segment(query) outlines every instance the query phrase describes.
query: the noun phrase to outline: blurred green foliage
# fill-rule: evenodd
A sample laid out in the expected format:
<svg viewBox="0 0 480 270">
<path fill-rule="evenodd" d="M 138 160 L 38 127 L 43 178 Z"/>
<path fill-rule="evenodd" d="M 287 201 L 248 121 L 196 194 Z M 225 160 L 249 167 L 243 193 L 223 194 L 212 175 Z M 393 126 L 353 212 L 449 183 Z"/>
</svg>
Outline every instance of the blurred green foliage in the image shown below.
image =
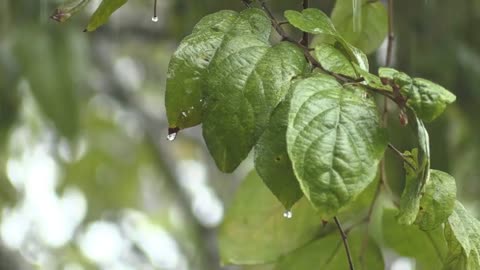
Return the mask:
<svg viewBox="0 0 480 270">
<path fill-rule="evenodd" d="M 240 0 L 187 0 L 165 1 L 159 7 L 159 24 L 151 21 L 151 3 L 130 1 L 95 33 L 82 33 L 93 9 L 88 8 L 61 26 L 47 18 L 61 1 L 4 0 L 0 4 L 0 159 L 3 169 L 0 173 L 0 202 L 9 211 L 22 205 L 26 196 L 24 188 L 19 188 L 8 169 L 8 163 L 18 155 L 18 145 L 31 149 L 46 137 L 50 147 L 55 150 L 64 138 L 71 150 L 83 140 L 87 146 L 85 152 L 76 158 L 65 160 L 54 150 L 50 151 L 60 167 L 59 185 L 55 189 L 60 194 L 69 187 L 79 187 L 88 202 L 87 213 L 73 238 L 60 248 L 53 248 L 44 243 L 41 249 L 54 262 L 43 269 L 61 269 L 68 264 L 77 263 L 90 270 L 105 267 L 94 263 L 80 251 L 76 239 L 84 233 L 89 223 L 98 220 L 111 220 L 120 226 L 122 210 L 133 208 L 145 214 L 158 226 L 174 235 L 190 269 L 216 269 L 218 257 L 212 230 L 198 222 L 192 212 L 191 201 L 182 202 L 182 193 L 167 178 L 179 182 L 175 165 L 184 160 L 195 160 L 203 163 L 208 173 L 208 184 L 228 206 L 239 179 L 249 168 L 232 177 L 221 174 L 215 169 L 195 131 L 189 131 L 172 146 L 165 141 L 166 127 L 162 109 L 166 70 L 171 53 L 178 42 L 190 32 L 194 24 L 207 14 L 223 9 L 241 10 L 243 6 Z M 480 4 L 479 0 L 439 1 L 395 0 L 395 67 L 415 77 L 425 77 L 453 91 L 458 100 L 435 122 L 428 125 L 431 141 L 432 168 L 450 172 L 457 179 L 458 197 L 478 218 L 479 213 L 480 175 L 477 164 L 480 159 L 480 105 L 480 37 L 477 26 L 480 22 Z M 412 231 L 394 224 L 393 213 L 388 212 L 383 220 L 392 231 L 383 233 L 384 241 L 390 244 L 399 255 L 409 256 L 413 245 L 424 250 L 425 259 L 418 261 L 419 269 L 438 269 L 436 258 L 439 248 L 427 243 L 436 239 L 435 231 L 426 235 L 421 231 Z M 401 162 L 389 152 L 386 161 L 389 183 L 395 196 L 399 198 L 405 184 Z M 390 138 L 401 150 L 408 150 L 415 137 L 399 125 L 398 112 L 393 110 L 390 115 Z M 29 257 L 22 246 L 12 255 L 2 248 L 1 255 L 7 254 L 12 262 L 2 260 L 1 269 L 19 269 Z M 136 266 L 162 270 L 141 247 L 132 244 L 129 252 L 141 258 Z M 269 4 L 280 19 L 285 9 L 301 9 L 300 1 L 270 0 Z M 158 158 L 145 130 L 153 126 L 159 130 L 154 136 L 166 149 Z M 90 105 L 97 96 L 108 97 L 109 101 L 101 104 L 107 108 L 113 101 L 115 109 L 103 113 Z M 142 172 L 151 167 L 157 168 L 152 186 L 144 186 Z M 118 117 L 119 112 L 134 110 L 138 113 L 138 108 L 149 115 L 148 121 L 141 115 L 132 119 Z M 384 64 L 384 55 L 373 53 L 369 55 L 372 71 Z M 313 6 L 331 13 L 335 1 L 311 1 Z M 272 219 L 282 219 L 283 208 L 278 203 Z M 19 129 L 32 132 L 31 140 L 24 140 Z M 273 269 L 272 266 L 255 266 L 246 269 Z M 118 91 L 118 84 L 123 85 L 127 94 Z M 406 234 L 416 241 L 405 242 Z M 26 101 L 32 95 L 36 104 Z M 228 215 L 224 230 L 229 228 Z M 117 72 L 119 66 L 128 71 Z M 273 202 L 274 196 L 264 198 Z M 132 121 L 140 124 L 131 126 Z M 172 162 L 166 165 L 164 159 Z M 260 189 L 255 192 L 268 192 Z"/>
</svg>

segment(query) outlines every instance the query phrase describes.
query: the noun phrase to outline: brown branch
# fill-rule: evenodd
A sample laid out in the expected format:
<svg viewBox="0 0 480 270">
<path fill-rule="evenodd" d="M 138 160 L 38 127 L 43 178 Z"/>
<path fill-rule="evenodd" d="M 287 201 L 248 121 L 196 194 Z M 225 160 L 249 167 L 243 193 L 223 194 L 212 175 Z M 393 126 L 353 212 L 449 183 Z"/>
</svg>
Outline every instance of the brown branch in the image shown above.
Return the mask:
<svg viewBox="0 0 480 270">
<path fill-rule="evenodd" d="M 400 157 L 404 163 L 405 163 L 414 170 L 416 170 L 414 165 L 407 159 L 403 153 L 390 143 L 389 142 L 388 147 L 389 149 L 393 151 L 396 155 Z"/>
<path fill-rule="evenodd" d="M 349 265 L 350 269 L 350 270 L 354 270 L 355 269 L 353 263 L 353 261 L 348 243 L 347 236 L 340 223 L 337 217 L 334 217 L 334 220 L 336 224 L 342 239 Z"/>
<path fill-rule="evenodd" d="M 303 32 L 303 37 L 301 43 L 303 45 L 307 47 L 308 47 L 309 43 L 309 33 L 307 32 Z M 304 10 L 308 8 L 309 8 L 309 0 L 303 0 L 303 8 Z"/>
<path fill-rule="evenodd" d="M 266 4 L 264 0 L 259 0 L 262 8 L 270 19 L 273 27 L 280 36 L 282 40 L 290 42 L 296 45 L 302 49 L 305 57 L 314 67 L 319 69 L 323 72 L 333 77 L 342 84 L 349 83 L 355 84 L 364 81 L 364 78 L 354 78 L 344 75 L 332 72 L 324 68 L 320 62 L 316 59 L 310 53 L 311 49 L 304 45 L 302 43 L 291 38 L 287 35 L 271 11 Z M 400 105 L 399 101 L 392 95 L 384 90 L 375 88 L 371 86 L 362 84 L 361 86 L 365 87 L 368 90 L 382 95 L 388 98 L 396 103 Z"/>
<path fill-rule="evenodd" d="M 394 0 L 388 0 L 388 35 L 387 46 L 386 65 L 387 67 L 391 65 L 393 53 L 393 43 L 395 38 L 394 33 L 393 26 L 394 28 L 394 21 L 393 23 L 394 18 L 393 5 Z"/>
</svg>

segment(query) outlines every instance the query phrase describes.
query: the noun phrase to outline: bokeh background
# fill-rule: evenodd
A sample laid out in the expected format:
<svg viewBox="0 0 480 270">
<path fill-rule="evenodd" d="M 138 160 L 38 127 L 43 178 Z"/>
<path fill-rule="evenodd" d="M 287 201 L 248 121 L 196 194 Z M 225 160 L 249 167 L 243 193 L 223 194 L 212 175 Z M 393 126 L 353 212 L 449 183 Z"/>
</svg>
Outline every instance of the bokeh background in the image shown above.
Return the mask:
<svg viewBox="0 0 480 270">
<path fill-rule="evenodd" d="M 202 16 L 223 9 L 243 9 L 241 0 L 158 0 L 158 22 L 152 22 L 153 1 L 131 0 L 112 17 L 108 24 L 93 33 L 82 33 L 89 17 L 101 1 L 94 0 L 81 12 L 64 24 L 59 24 L 48 18 L 61 0 L 0 0 L 0 269 L 53 269 L 76 270 L 99 269 L 120 270 L 127 269 L 194 270 L 239 269 L 219 266 L 216 231 L 241 180 L 254 166 L 250 157 L 233 175 L 222 174 L 215 167 L 205 147 L 199 127 L 182 131 L 174 142 L 168 142 L 164 104 L 165 80 L 170 56 L 179 42 Z M 439 120 L 427 126 L 431 137 L 432 167 L 449 172 L 457 179 L 458 197 L 476 216 L 480 216 L 480 65 L 480 0 L 402 0 L 395 2 L 395 67 L 412 75 L 429 79 L 443 85 L 457 95 L 457 100 Z M 387 154 L 388 181 L 395 193 L 399 194 L 404 186 L 400 161 Z M 391 140 L 402 150 L 409 148 L 412 139 L 400 130 L 397 111 L 390 112 Z M 269 4 L 279 17 L 284 9 L 300 9 L 302 1 L 270 0 Z M 384 45 L 376 54 L 369 55 L 373 71 L 384 62 L 386 49 Z M 312 0 L 312 6 L 319 7 L 328 13 L 333 7 L 333 0 Z M 412 264 L 405 260 L 388 262 L 392 269 L 414 269 Z"/>
</svg>

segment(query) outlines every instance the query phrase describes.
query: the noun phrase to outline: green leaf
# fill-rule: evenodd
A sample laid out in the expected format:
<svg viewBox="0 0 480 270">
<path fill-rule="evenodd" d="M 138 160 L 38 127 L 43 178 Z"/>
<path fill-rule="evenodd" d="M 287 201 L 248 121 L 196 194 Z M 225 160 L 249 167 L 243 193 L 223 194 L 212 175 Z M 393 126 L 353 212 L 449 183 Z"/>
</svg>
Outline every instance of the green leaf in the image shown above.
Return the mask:
<svg viewBox="0 0 480 270">
<path fill-rule="evenodd" d="M 346 270 L 350 269 L 341 237 L 339 233 L 336 231 L 308 245 L 293 252 L 280 260 L 276 265 L 275 270 L 302 270 L 325 269 Z M 348 235 L 347 239 L 350 249 L 355 269 L 361 270 L 384 269 L 385 267 L 381 251 L 374 240 L 367 235 L 364 226 L 351 231 Z M 364 246 L 366 242 L 369 246 Z"/>
<path fill-rule="evenodd" d="M 274 264 L 264 264 L 260 265 L 257 265 L 245 266 L 242 268 L 240 269 L 245 270 L 274 270 Z"/>
<path fill-rule="evenodd" d="M 416 260 L 416 270 L 435 270 L 442 269 L 442 261 L 446 254 L 447 248 L 441 227 L 433 231 L 426 232 L 419 229 L 415 226 L 405 225 L 400 225 L 396 220 L 397 211 L 392 209 L 385 209 L 383 213 L 383 224 L 382 226 L 383 238 L 386 247 L 394 250 L 398 255 L 413 258 Z"/>
<path fill-rule="evenodd" d="M 368 54 L 373 52 L 378 49 L 386 37 L 388 32 L 388 16 L 384 4 L 379 1 L 357 0 L 357 1 L 362 3 L 359 9 L 360 24 L 357 30 L 355 27 L 354 19 L 355 19 L 352 0 L 337 0 L 335 7 L 332 13 L 332 21 L 339 33 L 344 37 L 346 41 Z"/>
<path fill-rule="evenodd" d="M 447 105 L 452 103 L 456 100 L 456 96 L 441 86 L 430 81 L 420 78 L 414 78 L 412 84 L 408 87 L 403 87 L 401 91 L 407 98 L 407 105 L 413 109 L 420 118 L 427 122 L 430 122 L 434 120 L 443 113 Z"/>
<path fill-rule="evenodd" d="M 360 68 L 357 64 L 354 64 L 354 65 L 356 69 L 360 74 L 363 79 L 364 77 L 365 82 L 367 85 L 380 90 L 391 92 L 393 92 L 393 90 L 390 85 L 385 85 L 380 78 L 380 77 L 373 74 Z"/>
<path fill-rule="evenodd" d="M 110 17 L 114 12 L 125 4 L 126 4 L 128 0 L 103 0 L 90 19 L 90 20 L 85 30 L 87 32 L 95 31 L 96 29 L 106 23 Z"/>
<path fill-rule="evenodd" d="M 400 87 L 401 94 L 404 95 L 407 100 L 407 106 L 413 110 L 414 110 L 418 117 L 427 122 L 430 122 L 434 120 L 443 113 L 447 105 L 452 103 L 456 100 L 456 96 L 441 86 L 430 81 L 420 78 L 412 78 L 404 73 L 391 68 L 379 68 L 379 76 L 382 78 L 386 78 L 391 80 Z"/>
<path fill-rule="evenodd" d="M 363 52 L 348 43 L 343 37 L 339 35 L 329 17 L 319 9 L 309 8 L 301 12 L 290 10 L 285 11 L 284 15 L 291 25 L 305 32 L 313 34 L 325 34 L 333 37 L 340 43 L 350 59 L 360 66 L 364 70 L 368 71 L 368 60 Z"/>
<path fill-rule="evenodd" d="M 257 9 L 248 9 L 240 13 L 227 10 L 218 12 L 204 17 L 195 27 L 191 35 L 187 36 L 181 43 L 172 57 L 169 65 L 165 98 L 167 116 L 170 127 L 175 128 L 183 129 L 197 125 L 202 122 L 203 100 L 206 89 L 206 76 L 209 65 L 219 50 L 228 40 L 240 35 L 253 35 L 265 43 L 267 43 L 271 30 L 270 21 L 263 12 Z"/>
<path fill-rule="evenodd" d="M 225 264 L 258 264 L 274 262 L 280 257 L 306 244 L 319 234 L 321 230 L 321 220 L 305 199 L 301 199 L 292 209 L 293 217 L 289 219 L 283 217 L 284 208 L 265 186 L 260 178 L 255 172 L 251 172 L 242 183 L 229 207 L 224 221 L 220 228 L 219 235 L 219 243 L 221 260 Z"/>
<path fill-rule="evenodd" d="M 415 222 L 422 230 L 432 230 L 437 228 L 447 220 L 454 210 L 456 195 L 456 188 L 455 179 L 448 174 L 441 171 L 431 170 L 429 182 L 426 184 L 425 191 L 420 202 L 420 209 Z"/>
<path fill-rule="evenodd" d="M 293 10 L 288 10 L 284 12 L 284 15 L 291 25 L 305 32 L 313 34 L 325 34 L 335 36 L 339 35 L 338 34 L 333 24 L 328 16 L 322 11 L 318 9 L 312 8 L 308 8 L 300 12 Z"/>
<path fill-rule="evenodd" d="M 406 151 L 404 154 L 407 162 L 404 162 L 404 166 L 406 173 L 405 187 L 401 196 L 399 210 L 399 214 L 397 219 L 400 224 L 407 225 L 411 225 L 415 220 L 420 209 L 420 204 L 422 189 L 422 178 L 424 170 L 419 164 L 418 159 L 418 149 L 416 148 L 411 151 L 412 152 Z M 414 168 L 410 167 L 413 166 Z"/>
<path fill-rule="evenodd" d="M 414 149 L 410 152 L 406 151 L 404 155 L 408 162 L 403 163 L 406 173 L 406 178 L 405 187 L 400 200 L 400 209 L 398 219 L 398 223 L 406 225 L 411 225 L 415 220 L 420 209 L 420 203 L 421 197 L 430 176 L 430 155 L 429 138 L 428 133 L 422 121 L 415 116 L 415 121 L 412 125 L 416 133 L 419 148 Z"/>
<path fill-rule="evenodd" d="M 324 75 L 314 77 L 303 80 L 296 85 L 291 104 L 287 134 L 287 142 L 288 152 L 293 164 L 294 171 L 305 195 L 324 217 L 334 216 L 340 209 L 346 206 L 356 198 L 374 179 L 376 175 L 378 163 L 383 155 L 387 142 L 385 130 L 380 128 L 378 114 L 373 100 L 362 97 L 363 91 L 356 88 L 343 88 L 334 78 Z"/>
<path fill-rule="evenodd" d="M 468 212 L 460 202 L 456 201 L 454 210 L 445 226 L 445 237 L 448 244 L 448 255 L 445 261 L 445 269 L 452 270 L 469 270 L 480 269 L 480 222 Z"/>
<path fill-rule="evenodd" d="M 332 72 L 344 75 L 355 78 L 359 78 L 359 75 L 355 68 L 354 64 L 350 60 L 348 54 L 344 54 L 340 49 L 333 45 L 325 43 L 321 43 L 315 47 L 314 55 L 316 59 L 320 62 L 325 69 Z"/>
<path fill-rule="evenodd" d="M 283 205 L 286 209 L 290 209 L 303 195 L 298 182 L 293 172 L 292 164 L 287 152 L 286 137 L 288 122 L 288 116 L 290 105 L 290 98 L 286 98 L 283 102 L 279 104 L 272 115 L 269 125 L 259 140 L 255 148 L 255 167 L 258 173 L 266 185 Z"/>
<path fill-rule="evenodd" d="M 257 38 L 245 36 L 239 36 L 228 41 L 221 49 L 209 68 L 207 77 L 208 91 L 204 113 L 203 134 L 209 150 L 220 170 L 224 172 L 231 172 L 244 160 L 265 129 L 273 110 L 285 96 L 294 78 L 303 73 L 307 65 L 303 52 L 300 48 L 288 42 L 282 42 L 272 47 Z"/>
<path fill-rule="evenodd" d="M 28 29 L 22 29 L 22 34 L 18 36 L 15 48 L 19 63 L 20 68 L 22 73 L 28 81 L 34 98 L 40 109 L 49 120 L 51 120 L 58 132 L 62 135 L 70 139 L 74 138 L 78 132 L 79 128 L 79 109 L 78 100 L 76 94 L 76 84 L 71 78 L 76 78 L 81 80 L 80 76 L 77 72 L 78 63 L 72 59 L 75 55 L 75 46 L 74 42 L 78 42 L 74 33 L 66 34 L 53 31 L 48 32 L 42 31 L 35 27 L 30 26 Z"/>
<path fill-rule="evenodd" d="M 62 23 L 66 21 L 74 14 L 78 12 L 86 6 L 90 1 L 91 0 L 74 0 L 63 4 L 56 8 L 50 18 L 54 20 Z"/>
</svg>

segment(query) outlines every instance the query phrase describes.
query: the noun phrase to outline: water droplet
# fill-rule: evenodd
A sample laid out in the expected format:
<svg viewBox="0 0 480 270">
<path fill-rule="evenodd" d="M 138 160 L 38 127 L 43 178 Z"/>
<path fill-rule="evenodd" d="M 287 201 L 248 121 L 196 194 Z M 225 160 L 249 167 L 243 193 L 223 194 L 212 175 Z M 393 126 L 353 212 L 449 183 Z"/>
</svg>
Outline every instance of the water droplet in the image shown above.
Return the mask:
<svg viewBox="0 0 480 270">
<path fill-rule="evenodd" d="M 285 218 L 290 219 L 294 216 L 293 215 L 291 211 L 289 210 L 288 210 L 284 212 L 283 215 Z"/>
<path fill-rule="evenodd" d="M 174 141 L 177 135 L 177 133 L 172 133 L 167 135 L 167 140 L 172 141 Z"/>
<path fill-rule="evenodd" d="M 168 131 L 167 140 L 172 141 L 174 141 L 177 135 L 179 130 L 181 130 L 177 127 L 173 127 L 175 128 L 169 128 Z"/>
<path fill-rule="evenodd" d="M 153 22 L 158 22 L 158 20 L 159 20 L 157 16 L 153 16 L 152 19 Z"/>
</svg>

